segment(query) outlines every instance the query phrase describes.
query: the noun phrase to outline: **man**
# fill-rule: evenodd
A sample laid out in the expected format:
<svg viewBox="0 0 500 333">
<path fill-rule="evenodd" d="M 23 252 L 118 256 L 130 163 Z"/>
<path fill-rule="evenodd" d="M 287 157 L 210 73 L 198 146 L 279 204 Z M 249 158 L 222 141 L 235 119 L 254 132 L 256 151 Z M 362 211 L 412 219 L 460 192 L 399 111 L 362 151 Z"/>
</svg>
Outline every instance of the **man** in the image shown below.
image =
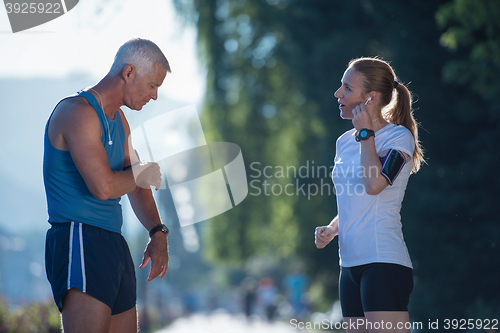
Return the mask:
<svg viewBox="0 0 500 333">
<path fill-rule="evenodd" d="M 120 107 L 124 105 L 133 110 L 139 110 L 152 99 L 157 100 L 157 92 L 170 68 L 167 60 L 159 48 L 151 40 L 133 39 L 121 46 L 109 72 L 97 85 L 60 101 L 47 122 L 44 146 L 44 181 L 47 198 L 50 228 L 47 233 L 46 246 L 46 262 L 47 276 L 51 284 L 55 300 L 61 312 L 64 332 L 120 333 L 137 332 L 136 295 L 136 284 L 134 267 L 127 244 L 121 234 L 122 217 L 120 197 L 127 193 L 135 214 L 150 234 L 150 240 L 146 248 L 140 268 L 145 267 L 151 258 L 148 282 L 160 275 L 164 277 L 168 263 L 167 228 L 162 224 L 150 186 L 160 187 L 161 175 L 159 166 L 155 163 L 140 163 L 131 145 L 129 125 Z"/>
</svg>

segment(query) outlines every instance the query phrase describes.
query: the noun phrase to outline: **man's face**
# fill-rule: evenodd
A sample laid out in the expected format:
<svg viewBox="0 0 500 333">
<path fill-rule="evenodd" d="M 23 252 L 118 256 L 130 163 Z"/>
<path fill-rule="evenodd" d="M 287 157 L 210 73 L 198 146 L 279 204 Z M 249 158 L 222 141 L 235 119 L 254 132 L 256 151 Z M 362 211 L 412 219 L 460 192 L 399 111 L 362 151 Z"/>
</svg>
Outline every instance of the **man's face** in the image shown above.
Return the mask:
<svg viewBox="0 0 500 333">
<path fill-rule="evenodd" d="M 125 93 L 125 101 L 126 106 L 133 110 L 141 110 L 143 106 L 147 104 L 151 99 L 156 100 L 158 95 L 158 89 L 164 81 L 167 72 L 160 64 L 153 64 L 152 68 L 141 73 L 136 71 L 129 84 Z"/>
</svg>

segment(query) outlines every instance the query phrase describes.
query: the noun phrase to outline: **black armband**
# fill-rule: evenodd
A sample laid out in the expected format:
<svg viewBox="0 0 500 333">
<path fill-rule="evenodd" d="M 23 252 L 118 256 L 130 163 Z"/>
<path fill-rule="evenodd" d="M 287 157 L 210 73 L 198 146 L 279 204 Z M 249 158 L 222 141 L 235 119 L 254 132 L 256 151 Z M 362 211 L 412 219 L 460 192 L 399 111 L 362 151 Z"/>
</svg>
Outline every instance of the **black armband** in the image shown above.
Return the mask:
<svg viewBox="0 0 500 333">
<path fill-rule="evenodd" d="M 406 163 L 406 158 L 402 152 L 394 149 L 390 149 L 388 153 L 384 157 L 380 157 L 382 165 L 381 173 L 392 187 L 394 181 L 397 177 Z"/>
</svg>

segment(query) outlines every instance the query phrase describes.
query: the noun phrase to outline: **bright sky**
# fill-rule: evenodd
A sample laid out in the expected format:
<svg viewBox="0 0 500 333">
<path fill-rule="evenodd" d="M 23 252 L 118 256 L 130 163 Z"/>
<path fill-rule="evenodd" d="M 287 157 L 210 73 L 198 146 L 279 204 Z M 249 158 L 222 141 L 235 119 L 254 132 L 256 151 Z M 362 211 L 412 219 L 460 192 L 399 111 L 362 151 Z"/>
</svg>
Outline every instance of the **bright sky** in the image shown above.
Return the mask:
<svg viewBox="0 0 500 333">
<path fill-rule="evenodd" d="M 168 110 L 192 104 L 201 105 L 205 89 L 205 71 L 198 61 L 196 46 L 196 30 L 194 26 L 184 23 L 176 13 L 170 0 L 81 0 L 74 9 L 54 20 L 23 32 L 13 34 L 4 5 L 0 5 L 0 210 L 0 228 L 5 227 L 12 230 L 18 230 L 34 224 L 46 228 L 46 205 L 42 179 L 43 134 L 45 124 L 53 107 L 65 95 L 86 87 L 77 82 L 70 87 L 60 86 L 73 81 L 67 78 L 79 74 L 85 76 L 85 84 L 94 84 L 106 74 L 120 45 L 129 39 L 139 37 L 152 40 L 162 49 L 170 63 L 173 72 L 168 75 L 159 91 L 159 100 L 147 106 L 150 111 L 159 108 Z M 44 92 L 38 90 L 41 84 Z"/>
<path fill-rule="evenodd" d="M 198 63 L 195 45 L 196 31 L 192 25 L 184 24 L 176 13 L 170 0 L 81 0 L 76 7 L 66 14 L 47 23 L 22 32 L 12 33 L 4 5 L 0 7 L 0 78 L 63 77 L 71 73 L 77 72 L 89 74 L 97 79 L 101 78 L 109 70 L 115 54 L 120 45 L 128 39 L 138 37 L 151 39 L 162 49 L 170 63 L 173 72 L 160 89 L 160 94 L 165 93 L 169 98 L 198 104 L 204 95 L 205 83 L 203 70 Z"/>
</svg>

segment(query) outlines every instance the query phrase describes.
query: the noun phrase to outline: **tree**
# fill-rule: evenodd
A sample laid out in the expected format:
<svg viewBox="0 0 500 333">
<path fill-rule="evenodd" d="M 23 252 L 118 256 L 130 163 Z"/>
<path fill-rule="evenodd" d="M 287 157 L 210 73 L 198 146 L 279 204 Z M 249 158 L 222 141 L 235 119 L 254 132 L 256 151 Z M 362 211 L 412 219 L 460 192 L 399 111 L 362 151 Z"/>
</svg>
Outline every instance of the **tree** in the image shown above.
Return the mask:
<svg viewBox="0 0 500 333">
<path fill-rule="evenodd" d="M 331 181 L 328 176 L 300 177 L 282 177 L 277 167 L 321 166 L 332 167 L 336 138 L 352 124 L 338 119 L 337 101 L 332 96 L 350 59 L 365 55 L 382 57 L 391 61 L 401 82 L 411 82 L 409 88 L 417 94 L 416 117 L 422 124 L 421 137 L 430 164 L 411 177 L 401 212 L 405 236 L 414 264 L 415 290 L 411 302 L 412 319 L 425 321 L 430 318 L 457 318 L 482 312 L 498 316 L 499 302 L 494 298 L 500 291 L 489 269 L 499 266 L 498 240 L 498 193 L 486 190 L 500 181 L 488 171 L 499 162 L 494 140 L 499 135 L 498 108 L 492 100 L 497 94 L 500 81 L 498 77 L 498 1 L 382 1 L 359 0 L 339 3 L 331 1 L 255 0 L 193 0 L 191 9 L 198 28 L 200 50 L 208 68 L 206 101 L 202 116 L 210 141 L 224 140 L 237 143 L 242 148 L 250 183 L 261 189 L 261 193 L 251 186 L 249 197 L 234 209 L 212 220 L 207 234 L 209 258 L 216 262 L 241 263 L 250 256 L 265 255 L 283 259 L 298 256 L 307 261 L 309 274 L 317 281 L 329 281 L 328 292 L 331 298 L 336 297 L 336 245 L 332 244 L 322 251 L 316 250 L 313 243 L 314 226 L 327 224 L 336 214 L 335 195 L 317 195 L 307 198 L 307 190 Z M 288 195 L 277 190 L 293 183 L 295 190 L 304 184 L 306 195 Z M 181 10 L 186 3 L 178 0 L 177 5 Z M 268 182 L 268 196 L 264 191 L 264 181 Z M 468 67 L 466 72 L 454 69 Z"/>
<path fill-rule="evenodd" d="M 441 38 L 441 44 L 457 54 L 456 59 L 449 61 L 443 69 L 443 79 L 448 83 L 467 84 L 477 93 L 485 99 L 491 101 L 500 94 L 500 82 L 497 75 L 500 71 L 500 3 L 495 0 L 483 0 L 479 1 L 469 0 L 456 0 L 442 6 L 436 14 L 437 22 L 442 29 L 446 29 Z M 492 111 L 497 114 L 500 106 L 496 105 Z"/>
</svg>

